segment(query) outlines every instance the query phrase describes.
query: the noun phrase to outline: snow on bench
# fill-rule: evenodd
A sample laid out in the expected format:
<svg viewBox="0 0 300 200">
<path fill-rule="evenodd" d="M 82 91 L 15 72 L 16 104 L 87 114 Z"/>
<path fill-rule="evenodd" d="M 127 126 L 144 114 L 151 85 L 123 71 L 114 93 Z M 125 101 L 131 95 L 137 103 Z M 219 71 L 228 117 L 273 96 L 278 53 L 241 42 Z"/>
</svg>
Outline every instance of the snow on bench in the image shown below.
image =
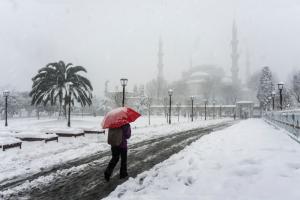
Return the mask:
<svg viewBox="0 0 300 200">
<path fill-rule="evenodd" d="M 95 128 L 83 128 L 84 132 L 84 133 L 93 134 L 98 134 L 105 133 L 105 131 L 106 130 L 97 128 L 93 127 Z"/>
<path fill-rule="evenodd" d="M 1 137 L 0 138 L 0 148 L 4 149 L 2 150 L 4 151 L 9 148 L 18 147 L 21 149 L 21 147 L 22 141 L 19 139 L 13 138 L 15 137 L 5 136 L 7 137 L 3 136 Z"/>
<path fill-rule="evenodd" d="M 85 134 L 83 129 L 73 128 L 51 128 L 44 131 L 48 134 L 55 134 L 60 137 L 73 137 L 84 136 Z"/>
<path fill-rule="evenodd" d="M 57 141 L 58 143 L 58 136 L 55 134 L 46 134 L 41 132 L 33 131 L 22 131 L 24 132 L 15 133 L 14 136 L 15 137 L 23 141 L 42 141 L 44 140 L 46 144 L 49 141 Z"/>
</svg>

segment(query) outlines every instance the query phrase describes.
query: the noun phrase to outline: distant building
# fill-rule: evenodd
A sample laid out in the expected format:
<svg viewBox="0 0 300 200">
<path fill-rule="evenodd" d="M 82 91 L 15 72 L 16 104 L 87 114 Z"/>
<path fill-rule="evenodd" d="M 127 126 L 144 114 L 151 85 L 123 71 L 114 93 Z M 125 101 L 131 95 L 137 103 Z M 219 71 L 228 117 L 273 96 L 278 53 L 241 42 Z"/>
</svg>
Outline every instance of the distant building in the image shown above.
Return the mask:
<svg viewBox="0 0 300 200">
<path fill-rule="evenodd" d="M 158 60 L 157 67 L 158 71 L 157 76 L 157 94 L 156 98 L 159 100 L 162 99 L 164 93 L 165 83 L 163 72 L 163 66 L 164 68 L 163 59 L 163 55 L 164 57 L 163 50 L 163 43 L 161 38 L 159 38 L 158 53 Z"/>
<path fill-rule="evenodd" d="M 192 96 L 197 96 L 203 98 L 208 98 L 208 92 L 212 92 L 207 90 L 214 89 L 211 87 L 215 87 L 229 82 L 228 81 L 229 77 L 226 77 L 223 69 L 214 65 L 199 65 L 197 66 L 191 67 L 190 69 L 182 73 L 182 79 L 181 81 L 185 82 L 187 87 L 186 89 L 187 91 L 187 95 Z M 230 83 L 231 85 L 231 81 L 229 79 Z M 214 94 L 211 95 L 214 96 Z"/>
</svg>

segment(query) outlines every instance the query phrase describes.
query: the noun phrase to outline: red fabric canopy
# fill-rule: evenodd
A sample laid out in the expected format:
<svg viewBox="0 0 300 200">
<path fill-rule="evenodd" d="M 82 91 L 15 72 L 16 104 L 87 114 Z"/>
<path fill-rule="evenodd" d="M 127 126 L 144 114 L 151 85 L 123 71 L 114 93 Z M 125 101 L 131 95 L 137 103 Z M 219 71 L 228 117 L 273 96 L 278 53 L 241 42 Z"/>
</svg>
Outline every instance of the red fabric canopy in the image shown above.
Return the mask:
<svg viewBox="0 0 300 200">
<path fill-rule="evenodd" d="M 126 124 L 133 122 L 139 117 L 141 116 L 140 113 L 139 113 L 132 109 L 128 107 L 121 107 L 114 109 L 107 113 L 104 118 L 101 124 L 103 129 L 108 128 L 118 128 Z"/>
</svg>

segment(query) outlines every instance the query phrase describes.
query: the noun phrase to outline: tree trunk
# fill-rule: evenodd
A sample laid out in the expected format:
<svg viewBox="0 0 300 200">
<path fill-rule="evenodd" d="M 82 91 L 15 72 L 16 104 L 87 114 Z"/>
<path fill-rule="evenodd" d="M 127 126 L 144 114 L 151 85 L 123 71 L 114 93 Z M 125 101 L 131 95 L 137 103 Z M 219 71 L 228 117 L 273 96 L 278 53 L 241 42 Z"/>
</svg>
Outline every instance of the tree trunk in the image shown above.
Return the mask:
<svg viewBox="0 0 300 200">
<path fill-rule="evenodd" d="M 151 110 L 150 112 L 150 107 L 148 107 L 148 123 L 149 127 L 151 123 L 150 120 L 150 114 Z"/>
<path fill-rule="evenodd" d="M 40 117 L 39 112 L 39 109 L 38 106 L 36 112 L 37 110 L 37 118 L 39 121 Z"/>
<path fill-rule="evenodd" d="M 62 103 L 60 101 L 59 107 L 59 111 L 58 118 L 60 118 L 62 111 Z"/>
<path fill-rule="evenodd" d="M 66 103 L 63 107 L 63 113 L 66 120 L 67 118 L 67 107 Z"/>
<path fill-rule="evenodd" d="M 71 127 L 70 119 L 71 107 L 71 93 L 69 93 L 69 100 L 68 105 L 69 103 L 68 110 L 68 127 Z"/>
</svg>

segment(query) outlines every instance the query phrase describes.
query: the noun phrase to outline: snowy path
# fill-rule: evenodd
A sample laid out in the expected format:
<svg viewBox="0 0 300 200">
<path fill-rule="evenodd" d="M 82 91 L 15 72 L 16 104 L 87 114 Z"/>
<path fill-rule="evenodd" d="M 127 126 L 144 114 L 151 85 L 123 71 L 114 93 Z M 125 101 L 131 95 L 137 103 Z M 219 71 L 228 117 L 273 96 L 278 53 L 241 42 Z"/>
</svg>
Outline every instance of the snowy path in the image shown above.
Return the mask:
<svg viewBox="0 0 300 200">
<path fill-rule="evenodd" d="M 300 200 L 300 191 L 299 187 L 300 179 L 300 145 L 288 136 L 286 131 L 280 129 L 276 129 L 260 119 L 250 119 L 239 123 L 226 129 L 218 131 L 203 137 L 189 146 L 179 153 L 171 157 L 167 160 L 157 165 L 150 170 L 138 175 L 135 179 L 131 178 L 119 187 L 104 200 L 124 199 L 129 200 L 172 200 L 176 199 L 231 200 L 281 200 L 285 199 L 292 200 Z"/>
<path fill-rule="evenodd" d="M 51 142 L 45 143 L 44 141 L 28 142 L 22 142 L 22 149 L 10 149 L 4 152 L 0 150 L 0 191 L 3 190 L 4 186 L 18 180 L 22 180 L 27 179 L 31 180 L 30 176 L 38 176 L 47 172 L 59 169 L 66 163 L 71 163 L 67 167 L 72 166 L 74 162 L 72 161 L 81 160 L 83 158 L 89 158 L 102 152 L 109 150 L 109 146 L 107 143 L 107 134 L 86 134 L 86 137 L 70 138 L 62 138 L 60 137 L 58 142 Z M 233 119 L 219 119 L 203 121 L 205 120 L 197 120 L 192 123 L 183 120 L 179 123 L 175 123 L 171 125 L 165 124 L 165 118 L 156 116 L 158 117 L 153 118 L 153 125 L 147 126 L 147 117 L 140 117 L 136 122 L 132 123 L 133 132 L 132 136 L 128 142 L 132 144 L 164 135 L 171 135 L 177 132 L 203 127 L 226 121 L 229 121 Z M 56 120 L 57 119 L 34 120 L 34 119 L 26 121 L 25 119 L 16 119 L 15 121 L 11 121 L 9 129 L 14 129 L 30 131 L 35 130 L 39 130 L 47 128 L 65 128 L 65 122 Z M 82 127 L 91 128 L 99 126 L 101 117 L 82 118 L 74 119 L 73 129 Z M 0 136 L 4 133 L 0 132 Z"/>
<path fill-rule="evenodd" d="M 19 186 L 10 189 L 2 193 L 3 197 L 33 199 L 95 199 L 104 197 L 114 190 L 116 186 L 123 182 L 118 179 L 118 169 L 115 170 L 116 174 L 108 184 L 103 179 L 103 172 L 110 158 L 110 152 L 105 152 L 93 156 L 93 158 L 78 160 L 78 163 L 73 163 L 62 170 L 56 172 L 44 174 L 48 176 L 38 177 L 29 183 L 25 182 Z M 161 162 L 173 154 L 178 152 L 191 143 L 209 132 L 213 128 L 223 128 L 230 125 L 232 122 L 220 123 L 217 125 L 212 125 L 207 128 L 199 128 L 195 130 L 185 131 L 166 136 L 157 137 L 157 138 L 144 141 L 131 145 L 129 150 L 128 165 L 129 173 L 131 176 L 135 176 L 140 173 L 151 168 L 156 164 Z"/>
</svg>

